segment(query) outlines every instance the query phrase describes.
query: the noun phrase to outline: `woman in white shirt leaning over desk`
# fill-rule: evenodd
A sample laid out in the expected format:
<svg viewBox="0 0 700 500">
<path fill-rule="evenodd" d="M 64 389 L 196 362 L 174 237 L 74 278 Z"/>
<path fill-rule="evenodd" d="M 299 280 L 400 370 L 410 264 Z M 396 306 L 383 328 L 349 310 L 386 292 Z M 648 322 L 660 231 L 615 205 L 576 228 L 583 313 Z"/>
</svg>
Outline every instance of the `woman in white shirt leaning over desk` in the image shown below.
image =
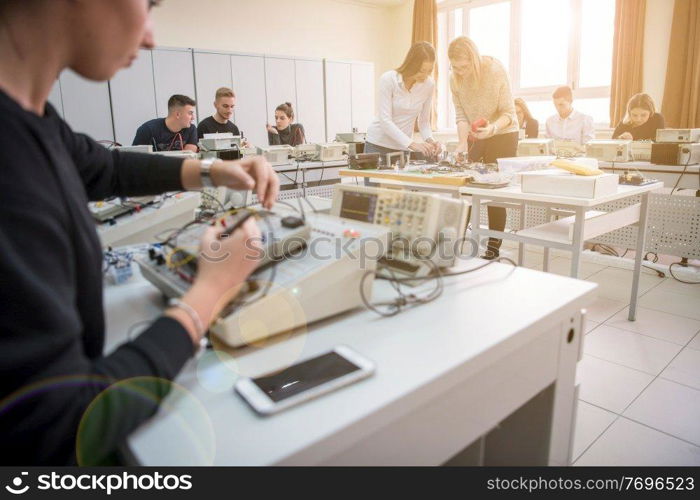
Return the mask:
<svg viewBox="0 0 700 500">
<path fill-rule="evenodd" d="M 433 140 L 430 119 L 435 84 L 430 75 L 433 71 L 435 62 L 435 50 L 429 42 L 417 42 L 410 49 L 402 65 L 395 70 L 390 70 L 381 76 L 379 86 L 379 100 L 378 115 L 368 128 L 364 153 L 388 153 L 413 151 L 428 157 L 435 156 L 441 152 L 442 146 Z M 418 127 L 424 142 L 414 142 L 413 138 L 414 124 L 418 118 Z"/>
</svg>

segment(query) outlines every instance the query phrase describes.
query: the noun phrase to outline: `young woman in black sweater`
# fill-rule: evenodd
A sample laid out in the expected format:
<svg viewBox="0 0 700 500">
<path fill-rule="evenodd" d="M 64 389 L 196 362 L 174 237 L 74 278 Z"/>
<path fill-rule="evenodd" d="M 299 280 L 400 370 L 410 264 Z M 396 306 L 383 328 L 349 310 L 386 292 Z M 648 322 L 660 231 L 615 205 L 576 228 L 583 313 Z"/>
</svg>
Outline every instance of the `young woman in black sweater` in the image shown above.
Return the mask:
<svg viewBox="0 0 700 500">
<path fill-rule="evenodd" d="M 299 123 L 293 123 L 294 117 L 294 111 L 291 103 L 287 102 L 278 106 L 275 111 L 275 126 L 267 125 L 268 137 L 269 145 L 284 145 L 297 146 L 306 142 L 305 133 L 303 125 Z"/>
<path fill-rule="evenodd" d="M 136 58 L 140 47 L 154 47 L 149 10 L 159 2 L 142 0 L 3 0 L 0 4 L 0 138 L 0 255 L 0 421 L 1 463 L 5 465 L 72 464 L 105 462 L 127 435 L 157 411 L 158 402 L 168 393 L 170 382 L 196 351 L 206 328 L 255 267 L 256 249 L 245 241 L 259 235 L 252 219 L 230 237 L 219 241 L 220 229 L 209 228 L 202 241 L 202 251 L 229 258 L 201 260 L 197 279 L 179 306 L 171 307 L 145 331 L 110 354 L 103 355 L 105 332 L 102 296 L 102 254 L 94 223 L 87 209 L 88 200 L 201 188 L 204 173 L 200 161 L 106 150 L 86 135 L 74 133 L 46 100 L 57 76 L 68 67 L 89 80 L 106 81 Z M 279 189 L 277 177 L 267 163 L 260 157 L 237 162 L 214 162 L 208 178 L 216 185 L 255 189 L 268 208 L 273 204 Z M 85 426 L 84 417 L 93 402 L 109 392 L 110 398 Z M 141 388 L 148 394 L 114 384 L 132 379 L 156 381 Z"/>
<path fill-rule="evenodd" d="M 665 121 L 661 114 L 656 112 L 654 101 L 648 94 L 640 93 L 632 96 L 628 102 L 626 114 L 622 121 L 618 124 L 613 134 L 613 139 L 646 140 L 656 140 L 656 130 L 665 128 Z"/>
</svg>

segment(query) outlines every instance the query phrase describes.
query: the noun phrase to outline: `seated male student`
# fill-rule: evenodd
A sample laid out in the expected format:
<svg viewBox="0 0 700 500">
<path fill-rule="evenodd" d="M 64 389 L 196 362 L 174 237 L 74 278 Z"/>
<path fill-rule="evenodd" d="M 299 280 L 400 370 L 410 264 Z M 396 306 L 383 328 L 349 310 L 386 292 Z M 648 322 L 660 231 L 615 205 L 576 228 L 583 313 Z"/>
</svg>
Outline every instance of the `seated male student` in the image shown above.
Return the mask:
<svg viewBox="0 0 700 500">
<path fill-rule="evenodd" d="M 236 97 L 233 90 L 223 86 L 216 91 L 214 106 L 216 111 L 213 115 L 203 119 L 197 126 L 198 138 L 203 138 L 204 134 L 221 133 L 231 133 L 234 135 L 240 135 L 239 129 L 235 124 L 230 121 L 236 104 Z"/>
<path fill-rule="evenodd" d="M 198 152 L 197 128 L 193 123 L 196 102 L 187 96 L 175 94 L 168 100 L 168 116 L 164 118 L 157 118 L 149 121 L 140 126 L 133 141 L 133 145 L 152 145 L 155 151 L 187 151 Z"/>
<path fill-rule="evenodd" d="M 567 86 L 563 86 L 556 89 L 552 96 L 553 102 L 558 114 L 549 117 L 546 121 L 546 129 L 547 137 L 557 140 L 566 140 L 573 141 L 579 144 L 585 144 L 594 138 L 594 129 L 592 117 L 577 111 L 572 106 L 573 100 L 573 96 L 571 88 Z"/>
</svg>

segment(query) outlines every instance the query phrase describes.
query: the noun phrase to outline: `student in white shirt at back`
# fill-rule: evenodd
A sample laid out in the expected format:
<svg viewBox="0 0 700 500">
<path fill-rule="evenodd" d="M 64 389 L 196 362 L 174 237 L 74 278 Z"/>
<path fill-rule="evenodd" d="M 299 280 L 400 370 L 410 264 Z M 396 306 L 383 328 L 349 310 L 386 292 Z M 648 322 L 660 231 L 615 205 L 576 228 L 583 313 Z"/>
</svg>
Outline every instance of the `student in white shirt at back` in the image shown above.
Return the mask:
<svg viewBox="0 0 700 500">
<path fill-rule="evenodd" d="M 434 156 L 441 152 L 443 146 L 433 139 L 430 120 L 433 95 L 435 84 L 431 76 L 435 62 L 435 50 L 429 42 L 417 42 L 410 49 L 402 65 L 398 69 L 385 72 L 379 80 L 379 96 L 378 115 L 368 127 L 366 137 L 365 153 L 417 152 L 427 157 Z M 416 120 L 423 142 L 414 142 L 413 135 Z"/>
<path fill-rule="evenodd" d="M 558 113 L 549 117 L 546 122 L 546 129 L 547 137 L 557 140 L 565 140 L 574 141 L 579 144 L 584 144 L 594 138 L 594 133 L 593 120 L 591 116 L 581 113 L 575 110 L 572 105 L 573 101 L 573 97 L 571 88 L 567 86 L 563 86 L 556 89 L 552 96 L 553 103 Z"/>
</svg>

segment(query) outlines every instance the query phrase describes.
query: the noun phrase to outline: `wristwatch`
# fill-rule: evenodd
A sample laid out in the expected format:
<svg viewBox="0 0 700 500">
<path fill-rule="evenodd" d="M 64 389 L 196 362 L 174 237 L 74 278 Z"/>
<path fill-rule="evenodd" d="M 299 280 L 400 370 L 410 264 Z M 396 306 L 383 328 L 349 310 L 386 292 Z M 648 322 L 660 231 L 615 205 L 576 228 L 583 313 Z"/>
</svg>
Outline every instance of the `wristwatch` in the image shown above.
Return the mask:
<svg viewBox="0 0 700 500">
<path fill-rule="evenodd" d="M 200 161 L 200 180 L 203 188 L 212 188 L 217 187 L 212 183 L 211 172 L 211 168 L 213 164 L 219 161 L 219 158 L 207 158 Z"/>
</svg>

